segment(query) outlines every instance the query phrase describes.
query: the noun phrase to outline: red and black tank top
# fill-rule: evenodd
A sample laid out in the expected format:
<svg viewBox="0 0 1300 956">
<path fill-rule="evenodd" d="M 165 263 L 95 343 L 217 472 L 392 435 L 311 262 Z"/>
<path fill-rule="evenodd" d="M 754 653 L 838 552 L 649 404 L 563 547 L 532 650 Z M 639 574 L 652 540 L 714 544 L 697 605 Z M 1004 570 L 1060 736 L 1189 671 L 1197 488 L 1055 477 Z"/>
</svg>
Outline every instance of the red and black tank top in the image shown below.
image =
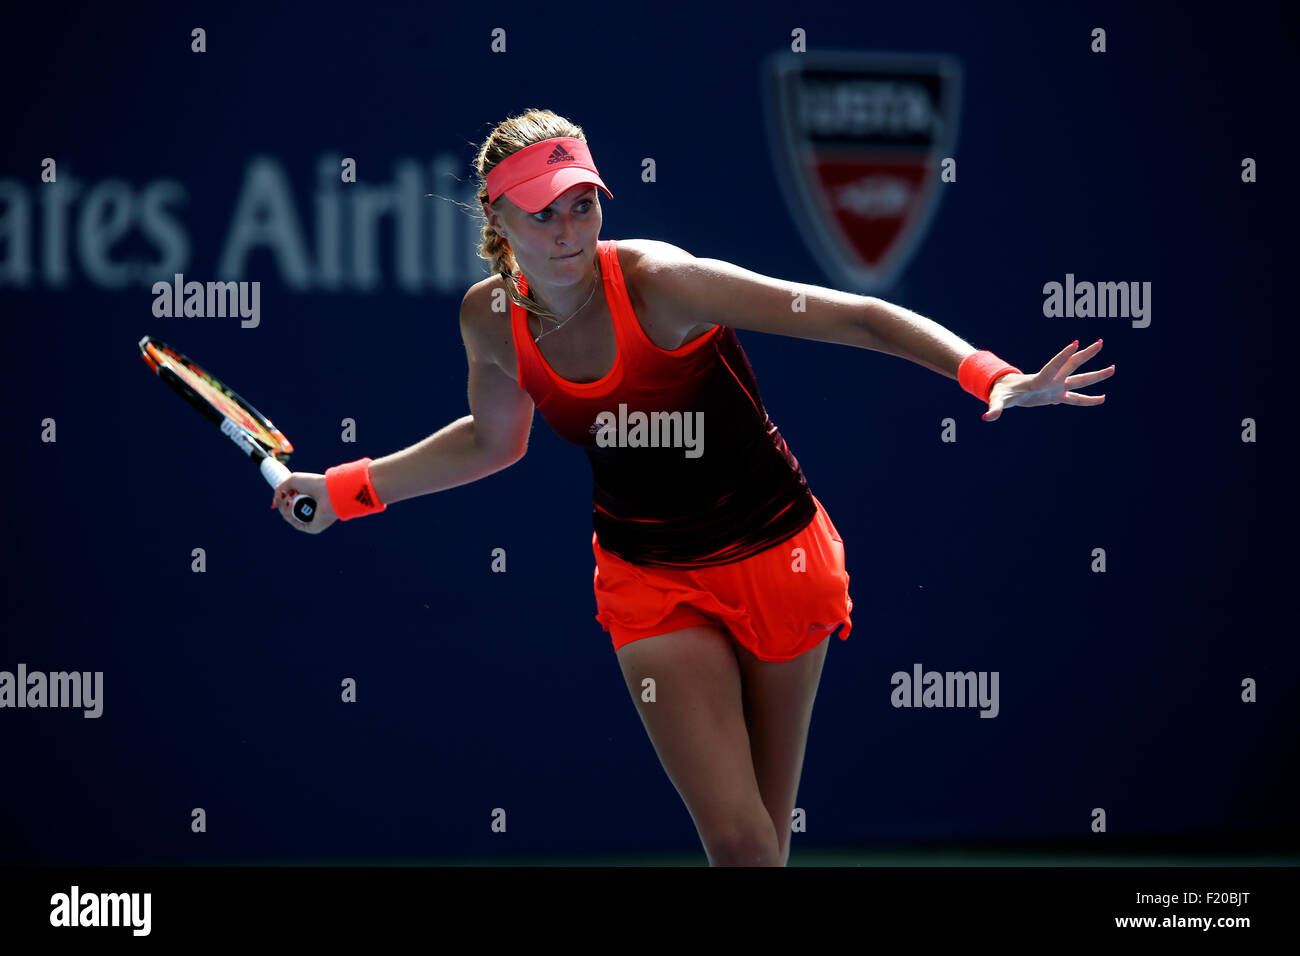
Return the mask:
<svg viewBox="0 0 1300 956">
<path fill-rule="evenodd" d="M 618 259 L 616 239 L 598 242 L 602 279 L 617 342 L 617 354 L 611 371 L 597 381 L 579 384 L 559 377 L 542 355 L 528 327 L 526 310 L 511 302 L 511 320 L 520 383 L 555 434 L 585 450 L 593 473 L 593 525 L 600 547 L 634 564 L 667 567 L 706 567 L 740 560 L 797 534 L 814 519 L 815 504 L 801 468 L 763 406 L 754 374 L 733 329 L 720 325 L 674 351 L 662 350 L 651 341 L 634 313 Z M 521 274 L 518 285 L 526 295 L 528 282 Z"/>
</svg>

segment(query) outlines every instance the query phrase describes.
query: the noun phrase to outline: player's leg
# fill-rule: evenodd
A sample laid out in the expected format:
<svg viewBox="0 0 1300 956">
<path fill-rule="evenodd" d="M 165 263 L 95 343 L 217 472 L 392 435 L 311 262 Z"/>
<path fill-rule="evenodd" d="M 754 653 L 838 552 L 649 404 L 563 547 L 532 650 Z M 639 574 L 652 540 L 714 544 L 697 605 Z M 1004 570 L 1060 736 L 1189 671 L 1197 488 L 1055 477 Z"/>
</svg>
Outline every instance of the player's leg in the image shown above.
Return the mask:
<svg viewBox="0 0 1300 956">
<path fill-rule="evenodd" d="M 761 796 L 777 834 L 780 866 L 788 860 L 792 818 L 801 772 L 813 705 L 829 643 L 827 639 L 792 660 L 783 662 L 762 661 L 739 643 L 732 644 L 741 672 L 745 719 L 749 736 L 752 763 Z"/>
<path fill-rule="evenodd" d="M 728 635 L 721 627 L 699 625 L 626 643 L 616 652 L 631 696 L 665 771 L 682 798 L 696 826 L 711 865 L 779 865 L 779 843 L 755 776 L 743 710 L 740 669 Z M 653 702 L 643 700 L 643 679 L 653 678 L 656 698 Z"/>
</svg>

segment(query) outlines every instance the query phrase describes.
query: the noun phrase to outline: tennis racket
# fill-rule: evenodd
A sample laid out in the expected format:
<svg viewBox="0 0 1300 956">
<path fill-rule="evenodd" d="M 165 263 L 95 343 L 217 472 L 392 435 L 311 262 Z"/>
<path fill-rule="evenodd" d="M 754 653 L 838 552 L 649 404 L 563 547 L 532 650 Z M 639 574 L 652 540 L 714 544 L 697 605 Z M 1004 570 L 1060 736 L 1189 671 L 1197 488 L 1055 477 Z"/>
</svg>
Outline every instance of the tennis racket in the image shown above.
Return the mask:
<svg viewBox="0 0 1300 956">
<path fill-rule="evenodd" d="M 240 396 L 184 355 L 147 334 L 138 342 L 141 356 L 157 375 L 225 434 L 251 459 L 257 463 L 263 476 L 273 488 L 292 473 L 284 463 L 293 450 L 292 444 L 270 421 Z M 314 497 L 299 493 L 292 498 L 291 511 L 300 522 L 309 523 L 317 511 Z"/>
</svg>

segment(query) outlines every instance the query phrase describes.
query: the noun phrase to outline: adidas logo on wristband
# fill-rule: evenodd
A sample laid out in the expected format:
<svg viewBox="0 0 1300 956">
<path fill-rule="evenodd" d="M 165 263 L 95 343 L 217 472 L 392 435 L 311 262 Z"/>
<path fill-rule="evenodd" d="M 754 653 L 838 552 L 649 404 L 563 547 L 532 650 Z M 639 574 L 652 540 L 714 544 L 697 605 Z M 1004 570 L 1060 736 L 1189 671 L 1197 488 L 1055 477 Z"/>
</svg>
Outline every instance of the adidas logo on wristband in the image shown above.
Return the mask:
<svg viewBox="0 0 1300 956">
<path fill-rule="evenodd" d="M 345 521 L 360 516 L 377 514 L 386 510 L 386 506 L 369 480 L 369 470 L 370 458 L 363 458 L 356 461 L 329 467 L 326 471 L 327 490 L 338 518 Z"/>
</svg>

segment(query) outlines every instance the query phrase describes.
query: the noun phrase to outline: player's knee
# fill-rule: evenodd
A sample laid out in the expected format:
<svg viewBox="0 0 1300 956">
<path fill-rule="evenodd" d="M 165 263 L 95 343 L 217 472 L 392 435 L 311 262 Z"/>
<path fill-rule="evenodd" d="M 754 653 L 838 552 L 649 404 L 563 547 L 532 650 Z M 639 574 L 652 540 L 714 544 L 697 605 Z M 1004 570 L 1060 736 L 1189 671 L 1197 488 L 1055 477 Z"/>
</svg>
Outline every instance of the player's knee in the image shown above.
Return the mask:
<svg viewBox="0 0 1300 956">
<path fill-rule="evenodd" d="M 783 867 L 788 865 L 789 854 L 790 850 L 790 840 L 788 832 L 783 839 L 779 839 L 778 844 L 778 848 L 777 865 Z"/>
<path fill-rule="evenodd" d="M 727 827 L 707 836 L 704 841 L 707 855 L 711 866 L 782 866 L 782 856 L 775 831 L 771 828 L 770 819 L 750 825 L 735 825 Z"/>
<path fill-rule="evenodd" d="M 778 824 L 776 830 L 776 853 L 777 865 L 782 866 L 787 865 L 790 847 L 791 837 L 788 822 L 784 830 Z"/>
</svg>

